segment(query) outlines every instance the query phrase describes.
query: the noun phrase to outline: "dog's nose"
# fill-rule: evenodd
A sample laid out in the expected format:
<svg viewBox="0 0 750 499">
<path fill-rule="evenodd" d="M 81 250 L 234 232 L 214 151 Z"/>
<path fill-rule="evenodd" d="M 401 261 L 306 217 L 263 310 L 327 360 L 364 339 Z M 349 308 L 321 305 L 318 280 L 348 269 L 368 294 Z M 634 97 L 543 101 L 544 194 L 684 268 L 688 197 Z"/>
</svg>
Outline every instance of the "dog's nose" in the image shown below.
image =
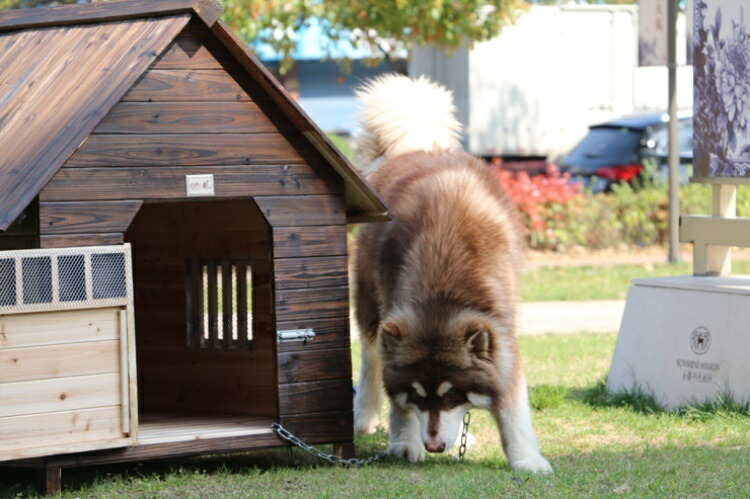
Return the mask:
<svg viewBox="0 0 750 499">
<path fill-rule="evenodd" d="M 425 448 L 428 452 L 435 453 L 441 453 L 445 451 L 446 446 L 445 442 L 441 442 L 435 439 L 431 439 L 424 443 Z"/>
</svg>

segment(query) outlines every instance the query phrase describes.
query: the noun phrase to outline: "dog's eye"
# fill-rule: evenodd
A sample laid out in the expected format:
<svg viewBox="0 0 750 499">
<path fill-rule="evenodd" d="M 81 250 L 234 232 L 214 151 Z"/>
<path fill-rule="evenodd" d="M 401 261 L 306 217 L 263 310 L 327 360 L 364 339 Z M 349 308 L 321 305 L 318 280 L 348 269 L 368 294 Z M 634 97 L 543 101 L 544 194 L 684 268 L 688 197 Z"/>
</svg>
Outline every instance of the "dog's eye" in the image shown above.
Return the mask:
<svg viewBox="0 0 750 499">
<path fill-rule="evenodd" d="M 443 403 L 448 406 L 452 407 L 460 405 L 466 402 L 466 398 L 465 394 L 453 388 L 446 392 L 443 396 Z"/>
<path fill-rule="evenodd" d="M 421 397 L 416 391 L 410 391 L 408 394 L 408 402 L 416 407 L 421 410 L 426 410 L 427 406 L 427 402 L 425 398 Z"/>
<path fill-rule="evenodd" d="M 418 404 L 424 402 L 425 399 L 419 395 L 416 391 L 412 390 L 408 392 L 408 399 L 411 403 Z"/>
</svg>

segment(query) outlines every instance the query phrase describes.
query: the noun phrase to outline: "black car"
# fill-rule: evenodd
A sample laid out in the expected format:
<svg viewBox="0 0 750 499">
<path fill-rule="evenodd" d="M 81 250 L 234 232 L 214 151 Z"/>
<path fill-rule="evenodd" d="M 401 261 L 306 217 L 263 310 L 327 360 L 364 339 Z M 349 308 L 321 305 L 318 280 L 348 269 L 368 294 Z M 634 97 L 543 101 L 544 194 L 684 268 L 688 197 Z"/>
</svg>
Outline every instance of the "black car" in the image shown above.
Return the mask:
<svg viewBox="0 0 750 499">
<path fill-rule="evenodd" d="M 560 163 L 561 171 L 570 173 L 575 181 L 580 182 L 594 193 L 608 191 L 614 183 L 625 181 L 632 181 L 643 170 L 644 160 L 649 157 L 656 160 L 658 176 L 667 178 L 668 134 L 668 115 L 661 113 L 654 113 L 624 117 L 590 127 L 589 132 Z M 692 111 L 678 112 L 679 128 L 680 178 L 683 183 L 687 181 L 692 171 L 693 135 L 693 122 Z"/>
</svg>

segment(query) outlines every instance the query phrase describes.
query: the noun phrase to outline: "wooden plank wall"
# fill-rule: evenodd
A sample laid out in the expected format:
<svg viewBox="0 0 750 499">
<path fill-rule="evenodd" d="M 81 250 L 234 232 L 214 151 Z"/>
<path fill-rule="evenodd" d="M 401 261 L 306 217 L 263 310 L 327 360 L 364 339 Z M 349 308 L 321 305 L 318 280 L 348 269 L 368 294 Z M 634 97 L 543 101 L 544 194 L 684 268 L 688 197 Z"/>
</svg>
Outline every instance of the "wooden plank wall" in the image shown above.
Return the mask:
<svg viewBox="0 0 750 499">
<path fill-rule="evenodd" d="M 214 174 L 215 198 L 235 198 L 259 195 L 327 195 L 343 193 L 343 182 L 259 88 L 208 29 L 193 20 L 100 123 L 40 194 L 40 241 L 42 248 L 122 243 L 124 233 L 143 202 L 186 199 L 185 175 Z"/>
<path fill-rule="evenodd" d="M 317 335 L 311 343 L 290 342 L 278 344 L 279 411 L 281 422 L 311 441 L 327 442 L 351 440 L 352 401 L 351 360 L 349 332 L 349 298 L 345 206 L 342 196 L 280 196 L 276 197 L 255 197 L 256 202 L 273 227 L 274 253 L 274 278 L 277 330 L 313 328 Z"/>
<path fill-rule="evenodd" d="M 125 237 L 133 245 L 134 265 L 136 331 L 140 408 L 141 413 L 171 413 L 185 416 L 219 414 L 275 417 L 277 410 L 275 359 L 275 336 L 272 323 L 272 302 L 270 256 L 270 229 L 252 201 L 229 201 L 152 204 L 143 207 Z M 240 259 L 252 261 L 253 281 L 253 337 L 251 349 L 194 348 L 187 345 L 186 262 L 197 257 L 208 259 Z"/>
</svg>

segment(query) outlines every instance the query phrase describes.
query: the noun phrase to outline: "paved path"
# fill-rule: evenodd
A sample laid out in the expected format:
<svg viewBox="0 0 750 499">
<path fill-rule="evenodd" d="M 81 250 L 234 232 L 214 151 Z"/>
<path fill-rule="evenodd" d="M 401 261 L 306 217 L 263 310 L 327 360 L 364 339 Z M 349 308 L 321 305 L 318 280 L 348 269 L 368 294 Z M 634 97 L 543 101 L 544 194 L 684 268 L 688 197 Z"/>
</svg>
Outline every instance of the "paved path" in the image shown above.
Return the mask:
<svg viewBox="0 0 750 499">
<path fill-rule="evenodd" d="M 519 308 L 518 327 L 518 335 L 534 335 L 550 333 L 567 334 L 582 332 L 603 333 L 618 332 L 625 305 L 625 301 L 613 300 L 599 300 L 597 301 L 564 301 L 530 302 L 521 303 Z M 358 333 L 355 322 L 352 321 L 351 332 L 353 340 L 358 339 Z"/>
<path fill-rule="evenodd" d="M 580 301 L 522 302 L 519 307 L 518 330 L 520 335 L 529 335 L 549 333 L 559 333 L 563 334 L 581 332 L 618 332 L 625 305 L 624 301 L 615 300 Z"/>
</svg>

